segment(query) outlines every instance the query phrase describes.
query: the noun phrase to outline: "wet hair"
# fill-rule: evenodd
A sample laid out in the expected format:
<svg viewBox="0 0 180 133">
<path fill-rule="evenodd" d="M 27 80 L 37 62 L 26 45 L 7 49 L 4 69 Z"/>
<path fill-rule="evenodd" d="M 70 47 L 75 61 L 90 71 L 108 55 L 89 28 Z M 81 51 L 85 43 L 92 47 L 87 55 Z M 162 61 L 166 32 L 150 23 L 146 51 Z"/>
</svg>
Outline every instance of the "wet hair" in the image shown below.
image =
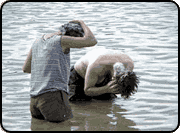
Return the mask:
<svg viewBox="0 0 180 133">
<path fill-rule="evenodd" d="M 64 35 L 78 37 L 83 37 L 84 36 L 84 32 L 83 29 L 80 24 L 71 22 L 66 24 L 65 24 L 60 27 L 59 29 L 62 33 Z"/>
<path fill-rule="evenodd" d="M 126 72 L 115 76 L 116 83 L 119 85 L 119 92 L 124 99 L 128 99 L 129 97 L 130 96 L 136 92 L 137 92 L 137 89 L 135 88 L 138 88 L 139 78 L 137 77 L 135 72 L 129 72 L 131 71 L 127 72 Z"/>
</svg>

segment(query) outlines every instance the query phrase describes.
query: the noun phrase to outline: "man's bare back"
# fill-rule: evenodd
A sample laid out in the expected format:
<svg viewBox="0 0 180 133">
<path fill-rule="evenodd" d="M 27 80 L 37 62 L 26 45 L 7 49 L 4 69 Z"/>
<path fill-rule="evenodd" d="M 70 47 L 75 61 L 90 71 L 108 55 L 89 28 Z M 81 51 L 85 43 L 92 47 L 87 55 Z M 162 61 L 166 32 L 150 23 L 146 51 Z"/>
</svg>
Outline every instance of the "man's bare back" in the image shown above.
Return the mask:
<svg viewBox="0 0 180 133">
<path fill-rule="evenodd" d="M 114 63 L 119 62 L 123 63 L 124 67 L 132 71 L 134 67 L 134 65 L 132 59 L 127 55 L 118 50 L 107 49 L 103 48 L 97 48 L 95 47 L 94 49 L 90 51 L 85 55 L 80 58 L 75 64 L 75 69 L 79 74 L 81 77 L 85 78 L 87 68 L 89 67 L 91 69 L 95 68 L 99 68 L 99 71 L 100 73 L 102 68 L 104 71 L 106 67 L 106 70 L 111 70 L 113 68 L 111 67 Z"/>
</svg>

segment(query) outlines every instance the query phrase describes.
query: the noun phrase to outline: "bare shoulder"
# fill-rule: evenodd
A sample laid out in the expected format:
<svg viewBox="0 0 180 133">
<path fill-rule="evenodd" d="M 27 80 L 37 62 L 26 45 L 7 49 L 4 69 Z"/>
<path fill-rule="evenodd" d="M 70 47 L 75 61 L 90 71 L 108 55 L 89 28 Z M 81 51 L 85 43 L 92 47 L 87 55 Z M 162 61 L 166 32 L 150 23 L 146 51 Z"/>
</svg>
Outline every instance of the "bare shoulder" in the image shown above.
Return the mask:
<svg viewBox="0 0 180 133">
<path fill-rule="evenodd" d="M 91 51 L 87 53 L 83 56 L 76 62 L 74 66 L 76 71 L 83 77 L 85 77 L 85 75 L 95 70 L 97 63 L 96 65 L 96 61 L 98 57 L 99 56 L 95 53 L 97 52 L 93 52 Z"/>
<path fill-rule="evenodd" d="M 109 65 L 99 63 L 95 62 L 91 63 L 89 63 L 87 70 L 87 74 L 90 73 L 94 73 L 94 74 L 99 76 L 97 77 L 99 77 L 103 76 L 106 72 L 107 71 L 109 70 Z"/>
<path fill-rule="evenodd" d="M 134 68 L 134 62 L 131 57 L 124 53 L 122 53 L 120 57 L 120 62 L 122 62 L 124 64 L 125 68 L 126 68 L 132 71 Z"/>
<path fill-rule="evenodd" d="M 50 38 L 55 35 L 59 35 L 59 38 L 61 33 L 57 32 L 54 33 L 49 33 L 44 35 L 44 38 L 45 40 Z"/>
</svg>

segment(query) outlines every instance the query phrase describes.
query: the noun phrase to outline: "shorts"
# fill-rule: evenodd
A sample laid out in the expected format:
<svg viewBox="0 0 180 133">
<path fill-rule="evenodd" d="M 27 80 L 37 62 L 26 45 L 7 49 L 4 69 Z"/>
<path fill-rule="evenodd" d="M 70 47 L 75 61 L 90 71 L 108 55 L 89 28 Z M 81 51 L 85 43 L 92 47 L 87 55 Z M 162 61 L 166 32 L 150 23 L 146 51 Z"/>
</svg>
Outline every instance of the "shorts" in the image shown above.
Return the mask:
<svg viewBox="0 0 180 133">
<path fill-rule="evenodd" d="M 61 122 L 69 119 L 73 117 L 71 109 L 69 104 L 68 103 L 68 95 L 63 91 L 55 91 L 53 92 L 48 92 L 35 97 L 31 97 L 30 110 L 32 117 L 39 119 L 44 119 L 51 122 Z"/>
<path fill-rule="evenodd" d="M 69 91 L 72 96 L 69 99 L 69 101 L 89 101 L 93 99 L 100 100 L 109 100 L 113 98 L 116 98 L 116 96 L 117 95 L 108 93 L 97 96 L 87 96 L 84 91 L 84 78 L 81 77 L 74 68 L 74 66 L 72 66 L 70 71 L 69 84 L 68 82 L 69 87 Z M 103 83 L 96 85 L 96 87 L 100 87 L 106 85 L 110 80 L 110 79 L 107 75 L 107 79 L 106 77 Z"/>
</svg>

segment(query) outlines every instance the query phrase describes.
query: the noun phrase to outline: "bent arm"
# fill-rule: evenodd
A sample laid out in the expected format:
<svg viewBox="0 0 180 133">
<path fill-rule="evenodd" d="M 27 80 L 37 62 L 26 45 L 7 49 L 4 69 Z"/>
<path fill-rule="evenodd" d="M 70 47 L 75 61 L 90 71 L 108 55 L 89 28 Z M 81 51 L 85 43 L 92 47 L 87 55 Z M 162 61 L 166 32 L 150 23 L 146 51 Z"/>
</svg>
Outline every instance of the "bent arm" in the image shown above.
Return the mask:
<svg viewBox="0 0 180 133">
<path fill-rule="evenodd" d="M 97 41 L 95 37 L 88 27 L 87 27 L 83 21 L 80 22 L 80 23 L 83 29 L 85 34 L 84 37 L 76 37 L 66 36 L 62 36 L 61 42 L 61 46 L 62 45 L 67 48 L 77 48 L 88 47 L 93 46 L 98 43 L 97 42 Z"/>
<path fill-rule="evenodd" d="M 85 94 L 89 96 L 96 96 L 107 93 L 107 86 L 103 86 L 101 87 L 91 87 L 87 89 L 86 88 Z"/>
<path fill-rule="evenodd" d="M 88 68 L 85 76 L 85 84 L 84 91 L 86 95 L 93 96 L 97 96 L 103 94 L 108 93 L 108 89 L 107 85 L 100 87 L 95 87 L 96 84 L 98 80 L 98 75 L 97 71 L 99 70 L 92 69 L 94 70 L 90 70 L 90 68 Z"/>
<path fill-rule="evenodd" d="M 32 48 L 31 48 L 28 54 L 27 59 L 26 59 L 24 64 L 22 68 L 23 72 L 26 73 L 31 73 L 31 67 L 32 53 Z"/>
</svg>

